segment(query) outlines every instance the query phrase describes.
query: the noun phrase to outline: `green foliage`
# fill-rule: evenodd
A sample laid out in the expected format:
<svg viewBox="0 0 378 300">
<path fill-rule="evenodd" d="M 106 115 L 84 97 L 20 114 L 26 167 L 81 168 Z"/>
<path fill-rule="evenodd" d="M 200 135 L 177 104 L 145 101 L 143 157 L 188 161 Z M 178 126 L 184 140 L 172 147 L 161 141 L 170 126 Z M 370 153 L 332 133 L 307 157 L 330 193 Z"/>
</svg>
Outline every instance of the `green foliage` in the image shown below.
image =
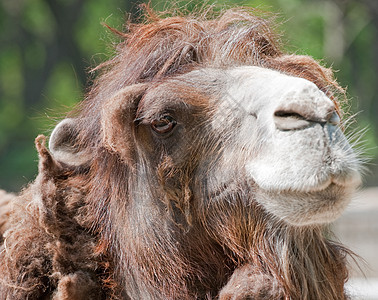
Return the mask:
<svg viewBox="0 0 378 300">
<path fill-rule="evenodd" d="M 83 96 L 82 93 L 81 88 L 78 84 L 77 80 L 73 75 L 73 69 L 68 62 L 59 62 L 55 67 L 50 77 L 47 82 L 46 87 L 46 94 L 49 96 L 44 99 L 44 104 L 43 106 L 52 110 L 57 109 L 56 113 L 60 113 L 62 115 L 70 109 L 74 107 L 77 102 L 80 101 Z M 61 100 L 64 99 L 64 102 Z"/>
<path fill-rule="evenodd" d="M 48 6 L 45 1 L 41 0 L 34 0 L 30 1 L 26 1 L 23 7 L 19 7 L 23 10 L 22 13 L 22 28 L 28 32 L 33 36 L 38 39 L 43 40 L 51 40 L 54 34 L 57 25 L 54 17 Z M 14 1 L 17 2 L 21 1 Z"/>
<path fill-rule="evenodd" d="M 83 98 L 84 88 L 87 84 L 84 71 L 88 72 L 91 68 L 113 55 L 117 38 L 103 26 L 103 23 L 122 31 L 126 11 L 138 12 L 129 2 L 122 0 L 0 0 L 0 188 L 17 191 L 35 176 L 37 169 L 37 159 L 33 143 L 34 137 L 41 133 L 48 135 L 57 120 L 61 119 L 77 102 Z M 353 99 L 351 111 L 363 111 L 358 115 L 359 123 L 370 128 L 365 137 L 369 156 L 378 161 L 377 139 L 378 125 L 377 83 L 378 62 L 378 40 L 377 35 L 378 13 L 367 7 L 370 0 L 357 1 L 307 0 L 268 0 L 224 1 L 218 0 L 219 5 L 241 5 L 255 7 L 263 11 L 272 11 L 279 25 L 276 31 L 284 33 L 282 39 L 288 52 L 311 55 L 337 70 L 336 75 L 343 86 L 348 86 L 348 95 Z M 203 1 L 178 1 L 176 7 L 185 6 L 187 10 L 202 6 Z M 152 1 L 151 6 L 160 11 L 170 6 L 165 1 Z M 378 171 L 369 184 L 376 184 Z"/>
</svg>

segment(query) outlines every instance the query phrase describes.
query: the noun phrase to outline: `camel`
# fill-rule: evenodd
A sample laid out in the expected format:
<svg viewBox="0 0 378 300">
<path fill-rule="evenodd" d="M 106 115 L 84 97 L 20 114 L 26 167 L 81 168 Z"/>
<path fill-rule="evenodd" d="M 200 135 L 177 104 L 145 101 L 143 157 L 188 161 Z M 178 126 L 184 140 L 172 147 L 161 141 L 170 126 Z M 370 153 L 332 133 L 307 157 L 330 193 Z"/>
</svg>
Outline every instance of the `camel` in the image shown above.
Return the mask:
<svg viewBox="0 0 378 300">
<path fill-rule="evenodd" d="M 129 24 L 127 33 L 116 32 L 123 38 L 114 57 L 96 68 L 100 73 L 82 103 L 54 128 L 46 148 L 46 136 L 37 136 L 36 145 L 39 156 L 39 175 L 27 188 L 4 206 L 1 229 L 3 240 L 0 250 L 0 294 L 3 299 L 141 299 L 146 300 L 169 299 L 349 299 L 343 287 L 348 278 L 347 258 L 352 252 L 334 240 L 328 225 L 341 215 L 361 181 L 361 162 L 343 132 L 343 113 L 340 107 L 344 91 L 334 79 L 332 71 L 309 57 L 285 53 L 268 20 L 245 8 L 232 8 L 216 14 L 162 17 L 148 8 L 145 23 Z"/>
</svg>

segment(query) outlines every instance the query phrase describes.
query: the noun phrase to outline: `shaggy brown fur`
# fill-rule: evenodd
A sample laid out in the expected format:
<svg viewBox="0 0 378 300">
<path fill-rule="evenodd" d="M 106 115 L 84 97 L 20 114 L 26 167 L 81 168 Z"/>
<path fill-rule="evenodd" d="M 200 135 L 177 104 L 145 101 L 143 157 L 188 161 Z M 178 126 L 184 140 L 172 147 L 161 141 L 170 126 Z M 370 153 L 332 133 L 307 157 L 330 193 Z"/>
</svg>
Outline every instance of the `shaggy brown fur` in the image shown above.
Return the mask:
<svg viewBox="0 0 378 300">
<path fill-rule="evenodd" d="M 9 219 L 12 209 L 12 203 L 14 200 L 16 196 L 12 194 L 6 193 L 5 191 L 1 190 L 0 191 L 0 244 L 3 240 L 3 234 L 8 228 Z"/>
<path fill-rule="evenodd" d="M 77 181 L 73 176 L 68 176 L 58 162 L 54 161 L 43 144 L 45 140 L 42 136 L 35 140 L 40 157 L 39 174 L 36 180 L 14 203 L 14 212 L 11 216 L 10 222 L 14 225 L 5 233 L 1 256 L 0 295 L 6 299 L 48 299 L 52 292 L 56 293 L 54 299 L 97 299 L 103 293 L 99 284 L 100 280 L 95 270 L 101 270 L 100 260 L 95 250 L 98 241 L 96 237 L 86 232 L 84 201 L 82 190 L 76 185 Z"/>
<path fill-rule="evenodd" d="M 217 201 L 207 201 L 206 187 L 201 185 L 201 178 L 194 178 L 199 160 L 214 146 L 217 137 L 204 135 L 197 139 L 193 146 L 181 145 L 183 152 L 180 159 L 158 146 L 153 154 L 141 154 L 141 145 L 151 145 L 151 141 L 137 126 L 135 120 L 144 114 L 142 95 L 150 87 L 188 71 L 205 67 L 224 68 L 247 65 L 261 66 L 308 79 L 330 96 L 342 91 L 334 80 L 331 71 L 322 67 L 310 57 L 283 54 L 268 22 L 245 9 L 230 9 L 211 19 L 205 15 L 196 16 L 161 18 L 150 11 L 145 24 L 128 24 L 129 32 L 120 34 L 125 40 L 117 48 L 118 54 L 111 60 L 98 67 L 102 72 L 78 110 L 71 115 L 75 118 L 77 135 L 68 141 L 80 152 L 89 156 L 85 164 L 73 166 L 55 160 L 44 146 L 44 137 L 39 137 L 36 142 L 40 158 L 38 178 L 15 201 L 13 213 L 0 250 L 0 294 L 2 299 L 211 299 L 345 299 L 344 286 L 347 276 L 344 248 L 328 240 L 326 230 L 322 226 L 294 227 L 277 220 L 257 205 L 245 205 L 245 199 L 253 199 L 253 190 L 240 182 L 219 193 Z M 198 112 L 207 106 L 206 93 L 199 93 L 191 98 L 196 111 L 191 115 L 199 125 L 205 121 Z M 165 101 L 164 95 L 155 95 L 156 102 Z M 123 111 L 122 117 L 113 114 L 117 109 Z M 178 96 L 185 85 L 178 83 Z"/>
</svg>

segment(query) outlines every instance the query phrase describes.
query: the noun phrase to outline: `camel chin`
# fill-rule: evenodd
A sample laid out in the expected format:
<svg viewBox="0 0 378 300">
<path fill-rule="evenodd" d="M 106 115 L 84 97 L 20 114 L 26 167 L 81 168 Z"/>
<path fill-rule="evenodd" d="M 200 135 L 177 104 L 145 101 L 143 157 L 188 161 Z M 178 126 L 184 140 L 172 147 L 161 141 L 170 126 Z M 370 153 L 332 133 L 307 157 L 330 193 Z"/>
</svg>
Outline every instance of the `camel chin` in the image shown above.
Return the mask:
<svg viewBox="0 0 378 300">
<path fill-rule="evenodd" d="M 306 226 L 330 223 L 336 220 L 342 213 L 350 202 L 354 189 L 350 187 L 335 184 L 332 183 L 324 189 L 312 192 L 302 192 L 286 191 L 268 192 L 265 190 L 257 189 L 256 196 L 256 200 L 270 213 L 291 225 L 298 226 Z"/>
</svg>

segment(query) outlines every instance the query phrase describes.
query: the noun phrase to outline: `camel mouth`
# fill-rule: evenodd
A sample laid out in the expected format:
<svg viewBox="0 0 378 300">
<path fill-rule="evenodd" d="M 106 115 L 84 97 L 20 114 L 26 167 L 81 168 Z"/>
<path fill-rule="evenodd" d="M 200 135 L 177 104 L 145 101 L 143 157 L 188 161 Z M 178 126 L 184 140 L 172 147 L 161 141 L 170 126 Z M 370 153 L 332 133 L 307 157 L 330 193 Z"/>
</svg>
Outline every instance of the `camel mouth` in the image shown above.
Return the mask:
<svg viewBox="0 0 378 300">
<path fill-rule="evenodd" d="M 333 180 L 334 179 L 330 179 L 325 182 L 321 184 L 314 186 L 306 187 L 291 189 L 293 188 L 287 188 L 280 190 L 267 190 L 263 188 L 259 187 L 257 190 L 264 194 L 269 195 L 272 197 L 276 196 L 281 197 L 286 197 L 290 196 L 296 198 L 300 198 L 304 199 L 307 197 L 313 197 L 318 195 L 331 194 L 343 194 L 348 191 L 352 192 L 358 188 L 354 185 L 349 185 L 345 183 L 341 183 Z"/>
<path fill-rule="evenodd" d="M 290 187 L 286 187 L 282 189 L 266 189 L 258 185 L 258 189 L 265 193 L 272 194 L 277 194 L 281 195 L 285 194 L 287 195 L 291 194 L 304 195 L 313 195 L 320 194 L 324 192 L 329 192 L 334 190 L 343 191 L 348 191 L 352 192 L 358 189 L 362 182 L 360 174 L 357 172 L 347 177 L 335 176 L 330 176 L 326 179 L 319 183 L 308 185 L 307 186 L 305 182 L 302 186 Z M 255 187 L 257 182 L 254 182 Z"/>
<path fill-rule="evenodd" d="M 362 181 L 361 176 L 359 172 L 353 172 L 351 173 L 343 176 L 337 175 L 332 175 L 321 183 L 298 191 L 298 192 L 311 193 L 315 193 L 333 189 L 334 188 L 349 190 L 355 190 L 361 185 Z"/>
<path fill-rule="evenodd" d="M 313 174 L 308 170 L 301 171 L 300 173 L 292 169 L 287 171 L 281 170 L 282 171 L 274 175 L 270 170 L 266 173 L 272 176 L 266 176 L 260 177 L 260 173 L 252 173 L 254 172 L 252 168 L 246 170 L 254 185 L 258 187 L 262 192 L 274 194 L 315 194 L 326 190 L 333 186 L 337 187 L 341 190 L 350 191 L 356 190 L 362 183 L 362 175 L 357 167 L 349 166 L 336 166 L 338 168 L 326 167 L 313 170 Z"/>
<path fill-rule="evenodd" d="M 335 195 L 336 199 L 338 194 L 343 194 L 347 191 L 351 191 L 355 190 L 355 188 L 343 183 L 340 183 L 336 182 L 332 179 L 329 180 L 329 181 L 323 184 L 316 187 L 311 188 L 307 190 L 297 192 L 297 193 L 307 195 L 326 195 L 324 194 L 331 195 Z"/>
<path fill-rule="evenodd" d="M 321 192 L 330 191 L 336 189 L 343 189 L 347 187 L 347 185 L 337 183 L 332 179 L 329 180 L 329 181 L 315 188 L 310 189 L 305 193 L 317 193 Z"/>
</svg>

